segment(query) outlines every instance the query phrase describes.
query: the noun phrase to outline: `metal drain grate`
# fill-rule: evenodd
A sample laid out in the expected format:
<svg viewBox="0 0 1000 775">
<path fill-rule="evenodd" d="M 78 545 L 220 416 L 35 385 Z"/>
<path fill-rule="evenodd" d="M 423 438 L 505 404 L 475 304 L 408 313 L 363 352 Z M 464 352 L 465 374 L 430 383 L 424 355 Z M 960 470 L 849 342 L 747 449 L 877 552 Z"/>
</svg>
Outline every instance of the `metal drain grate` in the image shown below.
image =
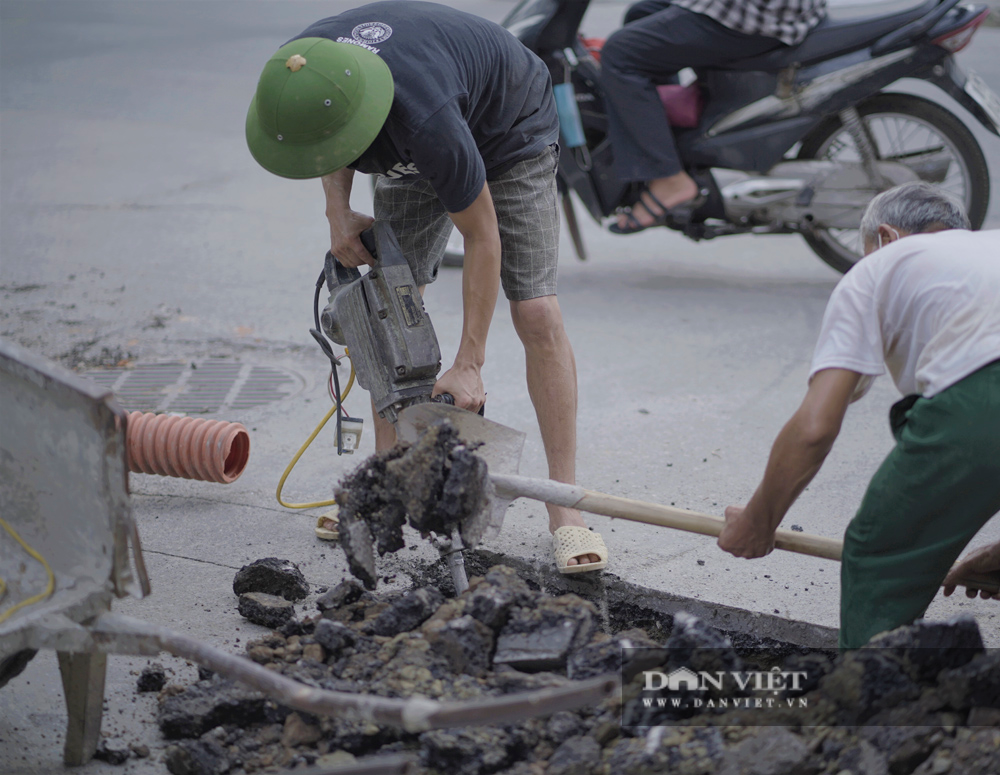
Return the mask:
<svg viewBox="0 0 1000 775">
<path fill-rule="evenodd" d="M 205 360 L 191 363 L 147 363 L 128 368 L 103 369 L 87 372 L 85 376 L 102 386 L 112 389 L 124 408 L 133 411 L 169 411 L 196 414 L 245 409 L 282 400 L 298 393 L 305 386 L 302 378 L 293 373 L 279 368 L 242 363 Z"/>
</svg>

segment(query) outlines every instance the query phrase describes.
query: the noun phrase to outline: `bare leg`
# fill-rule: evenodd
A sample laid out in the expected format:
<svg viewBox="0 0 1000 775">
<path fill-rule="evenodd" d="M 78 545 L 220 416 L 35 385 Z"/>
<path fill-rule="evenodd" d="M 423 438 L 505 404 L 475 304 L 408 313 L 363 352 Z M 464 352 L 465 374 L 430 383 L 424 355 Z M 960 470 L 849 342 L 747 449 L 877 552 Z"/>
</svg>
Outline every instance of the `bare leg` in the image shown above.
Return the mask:
<svg viewBox="0 0 1000 775">
<path fill-rule="evenodd" d="M 553 295 L 522 301 L 510 301 L 510 307 L 515 328 L 525 348 L 528 391 L 535 409 L 549 468 L 549 478 L 558 481 L 575 484 L 577 387 L 575 361 L 571 345 L 565 332 L 557 297 Z M 578 510 L 548 505 L 550 533 L 563 526 L 586 526 Z M 583 555 L 568 561 L 570 565 L 600 561 L 596 555 Z"/>
<path fill-rule="evenodd" d="M 376 452 L 384 451 L 392 448 L 397 442 L 396 430 L 394 425 L 389 421 L 380 416 L 375 409 L 374 402 L 372 402 L 372 412 L 375 437 L 375 446 Z"/>
<path fill-rule="evenodd" d="M 673 208 L 694 199 L 698 193 L 698 185 L 686 172 L 682 171 L 668 177 L 659 178 L 649 181 L 648 187 L 653 196 L 666 208 Z M 648 225 L 654 223 L 654 216 L 650 213 L 661 214 L 660 208 L 648 196 L 642 196 L 644 206 L 633 207 L 632 215 L 641 225 Z M 619 226 L 625 228 L 629 224 L 626 216 L 622 215 L 619 219 Z"/>
</svg>

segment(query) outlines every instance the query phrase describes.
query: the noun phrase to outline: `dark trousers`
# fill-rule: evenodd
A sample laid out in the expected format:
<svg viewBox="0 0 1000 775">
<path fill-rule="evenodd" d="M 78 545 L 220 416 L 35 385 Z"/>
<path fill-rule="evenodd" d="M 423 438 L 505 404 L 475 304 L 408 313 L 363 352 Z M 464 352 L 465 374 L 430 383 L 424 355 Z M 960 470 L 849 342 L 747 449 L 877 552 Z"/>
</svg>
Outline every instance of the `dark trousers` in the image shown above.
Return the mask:
<svg viewBox="0 0 1000 775">
<path fill-rule="evenodd" d="M 615 158 L 615 172 L 622 181 L 646 181 L 675 174 L 683 170 L 672 133 L 656 90 L 657 85 L 671 82 L 672 77 L 686 67 L 728 66 L 740 59 L 756 56 L 784 45 L 778 39 L 733 31 L 706 16 L 670 5 L 669 0 L 643 0 L 628 9 L 623 27 L 608 38 L 601 52 L 601 82 L 608 112 L 610 136 Z"/>
<path fill-rule="evenodd" d="M 931 398 L 905 399 L 892 409 L 891 422 L 897 443 L 872 479 L 859 510 L 846 530 L 841 571 L 840 647 L 844 649 L 860 648 L 874 635 L 911 622 L 922 615 L 939 590 L 940 584 L 966 545 L 992 516 L 1000 512 L 1000 360 L 984 367 Z"/>
</svg>

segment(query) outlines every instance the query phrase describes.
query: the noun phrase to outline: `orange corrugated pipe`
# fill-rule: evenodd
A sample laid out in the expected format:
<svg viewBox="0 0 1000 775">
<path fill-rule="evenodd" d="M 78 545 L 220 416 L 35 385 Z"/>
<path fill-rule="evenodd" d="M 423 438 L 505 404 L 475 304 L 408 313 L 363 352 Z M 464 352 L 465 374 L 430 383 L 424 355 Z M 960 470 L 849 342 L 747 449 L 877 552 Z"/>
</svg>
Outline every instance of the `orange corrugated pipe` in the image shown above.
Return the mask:
<svg viewBox="0 0 1000 775">
<path fill-rule="evenodd" d="M 129 469 L 135 473 L 154 474 L 221 483 L 232 483 L 242 474 L 248 462 L 250 443 L 248 431 L 243 424 L 198 418 L 129 411 L 126 426 L 126 446 Z"/>
</svg>

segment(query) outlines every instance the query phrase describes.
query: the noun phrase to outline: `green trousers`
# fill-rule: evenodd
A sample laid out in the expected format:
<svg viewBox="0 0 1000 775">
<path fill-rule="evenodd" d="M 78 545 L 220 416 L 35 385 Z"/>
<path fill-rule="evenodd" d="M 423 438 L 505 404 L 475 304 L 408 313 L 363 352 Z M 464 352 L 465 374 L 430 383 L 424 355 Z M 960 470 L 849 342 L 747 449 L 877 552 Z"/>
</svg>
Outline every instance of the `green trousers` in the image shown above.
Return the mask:
<svg viewBox="0 0 1000 775">
<path fill-rule="evenodd" d="M 897 443 L 873 477 L 859 510 L 845 533 L 841 578 L 840 648 L 861 648 L 873 635 L 909 623 L 922 616 L 936 594 L 945 575 L 970 540 L 1000 508 L 1000 361 L 994 361 L 933 397 L 908 396 L 893 407 L 889 418 Z"/>
</svg>

